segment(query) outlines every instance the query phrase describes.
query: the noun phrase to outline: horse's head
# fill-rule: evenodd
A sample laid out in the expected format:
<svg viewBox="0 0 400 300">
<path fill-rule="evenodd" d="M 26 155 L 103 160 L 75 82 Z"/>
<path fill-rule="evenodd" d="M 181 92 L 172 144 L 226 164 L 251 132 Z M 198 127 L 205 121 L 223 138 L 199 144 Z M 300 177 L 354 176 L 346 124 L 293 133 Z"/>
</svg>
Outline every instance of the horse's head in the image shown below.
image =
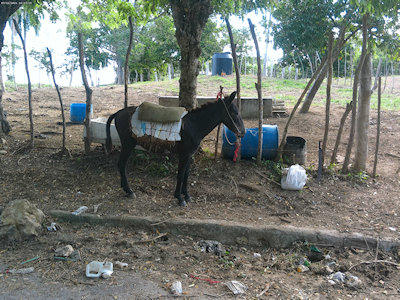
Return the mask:
<svg viewBox="0 0 400 300">
<path fill-rule="evenodd" d="M 233 92 L 230 96 L 224 97 L 224 99 L 221 99 L 222 104 L 222 123 L 226 126 L 240 138 L 244 136 L 245 134 L 245 127 L 242 119 L 239 113 L 239 111 L 236 105 L 233 100 L 235 99 L 236 93 L 237 92 Z"/>
</svg>

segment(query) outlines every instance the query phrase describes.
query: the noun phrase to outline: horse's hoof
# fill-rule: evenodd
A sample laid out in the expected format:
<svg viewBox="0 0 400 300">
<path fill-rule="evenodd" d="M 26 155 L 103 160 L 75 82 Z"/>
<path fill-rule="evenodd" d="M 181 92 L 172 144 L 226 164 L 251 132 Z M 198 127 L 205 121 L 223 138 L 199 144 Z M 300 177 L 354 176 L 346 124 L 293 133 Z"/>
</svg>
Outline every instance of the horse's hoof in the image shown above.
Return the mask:
<svg viewBox="0 0 400 300">
<path fill-rule="evenodd" d="M 188 206 L 187 205 L 186 201 L 184 200 L 180 201 L 179 202 L 179 206 L 184 207 Z"/>
<path fill-rule="evenodd" d="M 192 201 L 190 200 L 192 200 L 190 195 L 185 195 L 184 200 L 188 203 Z"/>
<path fill-rule="evenodd" d="M 130 189 L 126 189 L 128 190 L 125 190 L 126 194 L 126 197 L 129 198 L 136 198 L 136 196 L 134 192 Z"/>
</svg>

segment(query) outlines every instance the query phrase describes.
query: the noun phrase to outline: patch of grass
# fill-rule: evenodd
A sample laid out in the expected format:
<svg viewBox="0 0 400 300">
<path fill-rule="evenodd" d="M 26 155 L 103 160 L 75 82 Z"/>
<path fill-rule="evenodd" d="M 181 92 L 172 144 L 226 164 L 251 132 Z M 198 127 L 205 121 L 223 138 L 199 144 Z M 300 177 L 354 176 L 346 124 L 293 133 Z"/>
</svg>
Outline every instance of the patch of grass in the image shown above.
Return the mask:
<svg viewBox="0 0 400 300">
<path fill-rule="evenodd" d="M 20 83 L 14 84 L 13 82 L 7 81 L 5 83 L 4 82 L 5 90 L 10 92 L 15 91 L 18 89 L 28 89 L 28 84 L 18 84 Z M 53 87 L 52 85 L 46 84 L 42 84 L 41 83 L 40 88 L 46 88 Z M 39 84 L 32 84 L 32 89 L 36 89 L 39 88 Z"/>
<path fill-rule="evenodd" d="M 276 88 L 280 90 L 288 90 L 299 89 L 303 90 L 306 86 L 306 82 L 302 80 L 294 81 L 296 80 L 281 79 L 277 79 L 275 80 L 276 84 Z"/>
<path fill-rule="evenodd" d="M 280 182 L 282 175 L 282 171 L 284 167 L 284 165 L 280 162 L 276 162 L 269 160 L 262 160 L 261 165 L 269 171 L 269 178 L 272 180 Z"/>
<path fill-rule="evenodd" d="M 205 146 L 203 147 L 202 148 L 202 149 L 204 153 L 206 158 L 213 159 L 215 154 L 215 152 L 211 149 Z"/>
<path fill-rule="evenodd" d="M 352 181 L 359 183 L 364 183 L 368 180 L 369 176 L 366 172 L 362 172 L 354 173 L 351 172 L 347 174 L 347 178 Z"/>
<path fill-rule="evenodd" d="M 301 79 L 297 80 L 276 78 L 262 78 L 262 92 L 263 96 L 272 97 L 278 100 L 283 100 L 288 105 L 292 105 L 296 103 L 307 83 L 309 79 Z M 224 87 L 226 92 L 230 92 L 236 89 L 236 78 L 234 74 L 227 76 L 213 76 L 199 75 L 197 89 L 198 95 L 205 96 L 215 96 L 219 90 L 220 85 Z M 172 94 L 177 95 L 179 92 L 179 78 L 173 78 L 175 79 L 156 82 L 152 81 L 134 83 L 130 85 L 133 88 L 153 90 L 158 90 L 168 95 Z M 332 88 L 332 103 L 338 104 L 344 106 L 352 100 L 352 89 L 350 80 L 348 78 L 345 85 L 343 79 L 339 79 L 339 85 L 335 78 Z M 241 93 L 242 97 L 257 97 L 257 92 L 255 88 L 255 83 L 257 79 L 256 75 L 241 75 Z M 388 88 L 382 96 L 382 110 L 400 110 L 400 93 L 389 93 Z M 324 81 L 314 99 L 313 105 L 325 105 L 326 93 L 326 81 Z M 371 97 L 371 108 L 377 109 L 377 91 L 375 90 Z"/>
<path fill-rule="evenodd" d="M 146 172 L 150 175 L 154 177 L 161 177 L 161 178 L 169 176 L 171 173 L 175 174 L 176 168 L 175 164 L 171 162 L 170 158 L 167 156 L 163 156 L 159 154 L 153 153 L 135 149 L 132 154 L 131 159 L 134 166 L 142 168 Z"/>
</svg>

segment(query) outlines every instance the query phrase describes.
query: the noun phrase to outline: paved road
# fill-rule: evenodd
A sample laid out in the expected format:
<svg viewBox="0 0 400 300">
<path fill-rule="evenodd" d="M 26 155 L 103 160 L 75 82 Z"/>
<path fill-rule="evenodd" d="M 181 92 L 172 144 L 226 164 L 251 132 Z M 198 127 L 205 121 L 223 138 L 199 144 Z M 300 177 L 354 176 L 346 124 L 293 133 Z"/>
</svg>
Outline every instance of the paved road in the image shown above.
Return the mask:
<svg viewBox="0 0 400 300">
<path fill-rule="evenodd" d="M 0 299 L 81 299 L 153 299 L 162 297 L 167 300 L 168 293 L 154 282 L 144 279 L 138 275 L 131 272 L 123 272 L 119 271 L 117 276 L 106 279 L 90 279 L 83 278 L 77 285 L 64 285 L 60 283 L 46 283 L 38 274 L 14 275 L 0 276 Z"/>
</svg>

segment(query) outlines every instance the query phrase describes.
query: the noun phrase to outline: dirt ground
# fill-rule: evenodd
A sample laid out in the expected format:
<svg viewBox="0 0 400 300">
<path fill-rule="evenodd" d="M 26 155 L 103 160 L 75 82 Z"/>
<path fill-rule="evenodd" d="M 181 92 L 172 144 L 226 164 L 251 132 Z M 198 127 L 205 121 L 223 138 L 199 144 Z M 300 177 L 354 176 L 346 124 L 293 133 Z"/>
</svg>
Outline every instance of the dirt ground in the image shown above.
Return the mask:
<svg viewBox="0 0 400 300">
<path fill-rule="evenodd" d="M 198 299 L 235 298 L 224 283 L 234 280 L 240 281 L 249 288 L 242 298 L 253 299 L 265 289 L 268 291 L 260 298 L 285 299 L 365 299 L 398 298 L 400 293 L 398 281 L 400 270 L 394 266 L 385 264 L 372 265 L 359 263 L 375 259 L 375 250 L 365 251 L 354 249 L 336 249 L 329 247 L 319 247 L 325 256 L 330 256 L 319 262 L 313 262 L 310 258 L 310 245 L 303 243 L 296 244 L 291 249 L 279 250 L 230 246 L 223 246 L 221 257 L 215 254 L 201 251 L 199 241 L 187 237 L 168 235 L 149 243 L 140 243 L 158 237 L 157 233 L 138 232 L 130 228 L 111 228 L 82 225 L 61 224 L 62 228 L 59 232 L 48 232 L 33 242 L 27 241 L 20 244 L 5 244 L 0 254 L 0 272 L 4 272 L 6 268 L 35 267 L 35 273 L 23 275 L 0 274 L 0 298 L 57 299 L 97 298 L 102 299 L 142 299 L 173 298 L 170 293 L 171 283 L 181 280 L 185 297 Z M 119 261 L 128 263 L 128 268 L 121 270 L 115 269 L 110 279 L 90 279 L 85 277 L 85 265 L 92 260 Z M 325 268 L 329 263 L 333 271 L 348 272 L 360 278 L 361 282 L 359 286 L 353 287 L 342 284 L 330 285 Z M 59 261 L 53 258 L 55 248 L 69 244 L 81 252 L 82 261 L 74 262 Z M 304 257 L 311 262 L 310 270 L 303 273 L 297 271 L 297 265 Z M 385 253 L 379 252 L 377 258 L 383 260 L 399 260 L 399 253 Z M 37 260 L 20 265 L 20 263 L 39 256 Z"/>
<path fill-rule="evenodd" d="M 378 179 L 364 178 L 360 175 L 340 175 L 332 171 L 327 172 L 319 184 L 315 179 L 318 153 L 318 141 L 322 140 L 324 125 L 324 106 L 314 106 L 308 115 L 296 115 L 288 134 L 301 136 L 307 140 L 307 187 L 301 192 L 285 191 L 265 177 L 275 179 L 276 173 L 268 162 L 258 167 L 251 161 L 242 161 L 239 165 L 219 157 L 215 162 L 212 156 L 216 132 L 212 132 L 203 142 L 204 153 L 197 155 L 189 181 L 193 202 L 186 208 L 180 208 L 173 197 L 176 169 L 176 157 L 138 153 L 132 156 L 128 170 L 130 183 L 136 194 L 136 199 L 127 199 L 119 186 L 119 176 L 116 166 L 118 150 L 108 157 L 104 154 L 100 145 L 93 145 L 90 155 L 83 155 L 82 125 L 67 126 L 67 146 L 72 156 L 59 158 L 56 154 L 61 144 L 60 112 L 56 92 L 50 88 L 34 90 L 33 97 L 35 132 L 38 136 L 33 150 L 27 151 L 23 148 L 29 136 L 29 125 L 27 115 L 26 90 L 5 93 L 3 102 L 13 129 L 6 142 L 6 154 L 0 155 L 0 207 L 13 199 L 26 198 L 45 212 L 53 209 L 74 210 L 84 204 L 90 208 L 101 203 L 98 215 L 143 215 L 169 219 L 173 217 L 228 220 L 252 224 L 276 224 L 333 229 L 343 232 L 358 232 L 379 238 L 390 237 L 398 240 L 400 228 L 399 212 L 400 202 L 399 196 L 400 178 L 395 174 L 400 165 L 400 151 L 398 145 L 400 134 L 400 112 L 384 111 L 382 117 L 381 145 L 378 168 Z M 325 275 L 321 275 L 317 266 L 306 273 L 296 273 L 296 259 L 308 253 L 309 245 L 297 245 L 292 249 L 278 252 L 270 249 L 244 249 L 232 247 L 223 258 L 196 250 L 197 241 L 184 237 L 171 236 L 165 240 L 135 247 L 130 246 L 133 240 L 140 240 L 144 234 L 126 229 L 101 228 L 62 224 L 63 230 L 56 233 L 49 233 L 34 243 L 7 245 L 0 252 L 0 267 L 13 266 L 20 262 L 39 255 L 46 258 L 30 263 L 37 268 L 37 276 L 63 285 L 96 290 L 98 286 L 126 284 L 130 274 L 150 281 L 149 286 L 157 292 L 144 294 L 153 299 L 161 295 L 157 287 L 166 289 L 173 280 L 181 280 L 188 297 L 194 295 L 209 298 L 217 295 L 230 296 L 226 287 L 220 283 L 212 285 L 202 280 L 190 278 L 191 273 L 200 278 L 211 278 L 218 281 L 239 280 L 250 287 L 246 297 L 253 298 L 270 283 L 270 287 L 263 297 L 284 298 L 385 298 L 391 295 L 394 299 L 400 293 L 399 270 L 389 265 L 361 265 L 351 270 L 352 274 L 359 276 L 363 283 L 361 288 L 354 289 L 340 285 L 330 286 Z M 80 249 L 84 263 L 95 259 L 124 260 L 130 264 L 129 270 L 116 272 L 112 280 L 91 282 L 84 278 L 84 264 L 80 262 L 56 262 L 50 259 L 54 248 L 67 243 Z M 93 95 L 95 117 L 107 116 L 122 107 L 123 86 L 95 87 Z M 375 259 L 375 250 L 364 252 L 353 249 L 333 249 L 323 248 L 324 254 L 329 254 L 341 265 L 347 266 Z M 154 87 L 150 90 L 133 86 L 130 90 L 130 103 L 136 105 L 145 100 L 156 102 L 157 96 L 166 94 L 162 87 Z M 71 102 L 84 102 L 84 88 L 62 88 L 67 119 Z M 336 105 L 332 108 L 330 140 L 327 148 L 332 150 L 343 108 Z M 17 275 L 0 274 L 2 290 L 12 290 L 19 281 Z M 372 150 L 375 142 L 376 111 L 371 111 L 370 141 Z M 287 117 L 273 117 L 265 120 L 264 124 L 277 124 L 282 133 Z M 399 262 L 399 254 L 380 254 L 381 258 Z M 339 154 L 343 157 L 348 133 L 347 124 Z M 257 120 L 245 120 L 246 127 L 256 127 Z M 372 170 L 373 154 L 371 150 L 368 171 Z M 254 258 L 253 252 L 261 253 L 261 259 Z M 214 93 L 200 88 L 200 94 Z"/>
</svg>

